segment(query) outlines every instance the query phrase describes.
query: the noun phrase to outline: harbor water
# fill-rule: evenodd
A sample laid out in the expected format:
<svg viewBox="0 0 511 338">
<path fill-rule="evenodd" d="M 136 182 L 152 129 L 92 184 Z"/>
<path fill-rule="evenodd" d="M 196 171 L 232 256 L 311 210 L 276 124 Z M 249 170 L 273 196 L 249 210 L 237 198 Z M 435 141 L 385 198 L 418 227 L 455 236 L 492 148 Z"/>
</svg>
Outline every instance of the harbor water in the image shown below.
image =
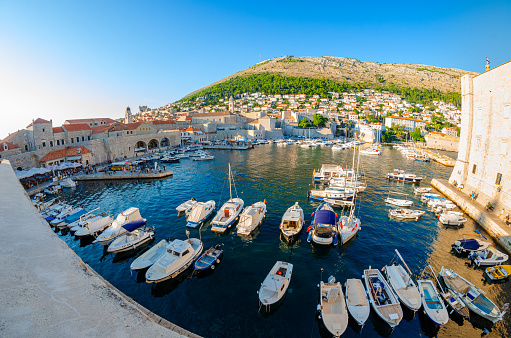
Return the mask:
<svg viewBox="0 0 511 338">
<path fill-rule="evenodd" d="M 364 269 L 371 267 L 379 269 L 390 263 L 398 249 L 415 276 L 430 263 L 438 273 L 442 266 L 452 269 L 486 291 L 488 297 L 500 306 L 511 301 L 511 282 L 495 284 L 484 283 L 483 270 L 467 266 L 468 260 L 450 253 L 452 242 L 479 231 L 486 233 L 470 219 L 461 229 L 441 225 L 430 210 L 419 221 L 398 221 L 387 218 L 389 206 L 383 202 L 390 191 L 408 194 L 407 198 L 414 201 L 414 209 L 428 209 L 413 193 L 414 185 L 388 181 L 384 176 L 398 168 L 425 178 L 423 187 L 433 178 L 448 178 L 452 169 L 433 162 L 427 163 L 407 159 L 398 151 L 386 146 L 381 156 L 361 155 L 360 172 L 365 174 L 368 189 L 357 198 L 356 215 L 361 218 L 362 228 L 357 237 L 341 247 L 321 247 L 307 243 L 305 230 L 297 242 L 290 246 L 280 239 L 279 224 L 285 210 L 296 202 L 303 208 L 307 227 L 318 202 L 307 199 L 307 191 L 311 189 L 313 171 L 330 162 L 351 168 L 353 157 L 353 150 L 333 150 L 329 147 L 303 148 L 296 145 L 280 146 L 269 144 L 245 151 L 212 150 L 215 160 L 202 162 L 182 159 L 180 163 L 164 165 L 173 169 L 174 177 L 161 180 L 140 180 L 79 182 L 77 187 L 63 191 L 63 197 L 68 203 L 91 210 L 98 208 L 115 216 L 129 207 L 138 207 L 147 224 L 155 227 L 155 241 L 133 253 L 108 254 L 106 248 L 89 240 L 79 240 L 66 233 L 59 233 L 62 239 L 88 264 L 116 287 L 145 307 L 179 326 L 205 337 L 328 337 L 317 314 L 318 283 L 332 275 L 343 284 L 347 278 L 361 278 Z M 156 284 L 147 284 L 142 275 L 130 274 L 130 263 L 147 248 L 165 238 L 186 239 L 186 217 L 177 215 L 176 206 L 193 197 L 200 201 L 215 200 L 217 209 L 229 198 L 228 163 L 231 163 L 235 182 L 233 193 L 244 200 L 246 206 L 266 199 L 268 212 L 262 225 L 249 237 L 238 236 L 235 229 L 224 235 L 213 234 L 208 220 L 200 230 L 205 249 L 217 244 L 223 244 L 224 258 L 213 272 L 203 276 L 194 274 L 190 269 L 175 279 Z M 460 337 L 511 337 L 511 315 L 507 313 L 502 321 L 492 326 L 486 321 L 471 314 L 471 321 L 451 320 L 439 329 L 435 328 L 422 313 L 406 313 L 400 324 L 392 332 L 373 312 L 360 334 L 351 323 L 342 336 L 352 337 L 361 335 L 365 337 L 391 336 L 402 337 L 443 336 Z M 283 302 L 270 314 L 260 314 L 257 291 L 277 259 L 294 264 L 290 286 Z M 190 237 L 199 237 L 199 229 L 191 229 Z M 343 210 L 336 209 L 339 216 Z"/>
</svg>

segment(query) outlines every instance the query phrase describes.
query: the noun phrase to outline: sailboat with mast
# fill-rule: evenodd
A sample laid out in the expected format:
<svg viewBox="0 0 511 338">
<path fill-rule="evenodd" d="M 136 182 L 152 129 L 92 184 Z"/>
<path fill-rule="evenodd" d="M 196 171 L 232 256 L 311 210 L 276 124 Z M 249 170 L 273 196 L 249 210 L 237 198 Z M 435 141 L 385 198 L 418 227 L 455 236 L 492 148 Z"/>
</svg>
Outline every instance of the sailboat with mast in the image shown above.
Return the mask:
<svg viewBox="0 0 511 338">
<path fill-rule="evenodd" d="M 353 204 L 350 205 L 348 214 L 340 217 L 337 224 L 337 232 L 339 235 L 342 246 L 343 245 L 353 238 L 361 228 L 361 220 L 354 215 L 355 210 L 356 198 L 353 199 Z M 352 180 L 356 180 L 360 163 L 360 150 L 359 150 L 356 175 L 352 176 Z M 354 150 L 353 159 L 353 170 L 355 163 L 355 156 L 356 150 Z"/>
<path fill-rule="evenodd" d="M 242 199 L 238 198 L 236 188 L 232 179 L 231 167 L 229 162 L 229 188 L 230 198 L 220 209 L 217 214 L 211 222 L 212 226 L 212 231 L 215 232 L 223 233 L 229 229 L 236 220 L 243 209 L 244 203 Z M 236 194 L 236 198 L 233 198 L 232 193 L 232 188 L 233 184 L 235 189 Z"/>
</svg>

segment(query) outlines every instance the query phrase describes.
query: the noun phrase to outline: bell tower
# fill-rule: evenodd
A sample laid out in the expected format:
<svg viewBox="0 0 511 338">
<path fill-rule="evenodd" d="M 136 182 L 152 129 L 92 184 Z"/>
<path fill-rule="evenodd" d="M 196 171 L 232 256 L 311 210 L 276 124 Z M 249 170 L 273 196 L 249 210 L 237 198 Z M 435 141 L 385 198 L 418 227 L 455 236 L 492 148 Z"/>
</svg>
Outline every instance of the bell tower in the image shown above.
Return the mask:
<svg viewBox="0 0 511 338">
<path fill-rule="evenodd" d="M 126 108 L 125 117 L 124 123 L 126 124 L 131 123 L 133 123 L 131 112 L 131 110 L 129 106 Z"/>
</svg>

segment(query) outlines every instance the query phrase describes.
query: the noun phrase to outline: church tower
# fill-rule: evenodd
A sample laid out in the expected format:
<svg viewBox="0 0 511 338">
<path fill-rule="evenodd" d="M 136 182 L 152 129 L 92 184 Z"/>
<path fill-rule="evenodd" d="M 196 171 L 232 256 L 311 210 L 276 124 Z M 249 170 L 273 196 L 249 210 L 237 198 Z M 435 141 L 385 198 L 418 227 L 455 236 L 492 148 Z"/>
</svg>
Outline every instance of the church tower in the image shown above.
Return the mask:
<svg viewBox="0 0 511 338">
<path fill-rule="evenodd" d="M 231 96 L 229 100 L 229 111 L 232 113 L 234 113 L 234 106 L 235 108 L 234 99 L 232 95 Z"/>
<path fill-rule="evenodd" d="M 130 107 L 128 106 L 126 110 L 124 123 L 126 124 L 131 123 L 133 123 Z"/>
</svg>

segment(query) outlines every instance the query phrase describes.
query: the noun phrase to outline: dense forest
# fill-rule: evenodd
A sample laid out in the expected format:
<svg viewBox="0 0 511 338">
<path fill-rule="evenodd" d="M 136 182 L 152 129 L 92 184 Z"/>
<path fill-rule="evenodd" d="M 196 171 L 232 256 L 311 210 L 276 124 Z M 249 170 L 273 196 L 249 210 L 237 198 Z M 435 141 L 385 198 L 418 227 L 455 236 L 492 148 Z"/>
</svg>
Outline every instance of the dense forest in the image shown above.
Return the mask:
<svg viewBox="0 0 511 338">
<path fill-rule="evenodd" d="M 214 85 L 182 99 L 182 102 L 193 100 L 199 97 L 204 97 L 206 105 L 218 103 L 218 99 L 237 95 L 248 92 L 249 93 L 261 92 L 269 95 L 282 94 L 305 94 L 309 96 L 318 95 L 323 98 L 330 97 L 329 92 L 338 92 L 359 91 L 365 89 L 374 89 L 380 91 L 387 91 L 398 95 L 409 102 L 422 104 L 426 106 L 431 104 L 433 100 L 443 101 L 447 103 L 452 103 L 459 108 L 461 107 L 461 93 L 453 92 L 444 93 L 436 89 L 426 89 L 403 87 L 399 87 L 392 83 L 385 84 L 377 83 L 361 83 L 351 84 L 346 82 L 342 83 L 326 79 L 319 79 L 300 77 L 287 77 L 276 74 L 262 73 L 236 77 L 230 79 L 224 82 Z"/>
</svg>

